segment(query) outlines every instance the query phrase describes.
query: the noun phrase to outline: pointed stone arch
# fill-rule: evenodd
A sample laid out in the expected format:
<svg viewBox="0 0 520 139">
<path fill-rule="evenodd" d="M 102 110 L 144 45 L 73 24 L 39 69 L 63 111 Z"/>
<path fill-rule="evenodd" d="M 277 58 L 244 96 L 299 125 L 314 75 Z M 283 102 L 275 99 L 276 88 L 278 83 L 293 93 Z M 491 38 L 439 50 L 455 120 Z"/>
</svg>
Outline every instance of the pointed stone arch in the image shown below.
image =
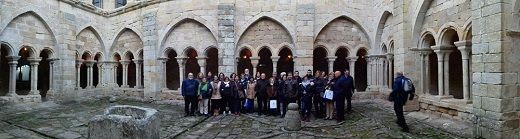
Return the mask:
<svg viewBox="0 0 520 139">
<path fill-rule="evenodd" d="M 177 54 L 185 56 L 186 55 L 185 51 L 186 51 L 188 47 L 192 48 L 196 51 L 198 55 L 204 55 L 205 51 L 209 47 L 215 47 L 218 45 L 213 33 L 211 29 L 206 26 L 207 24 L 202 23 L 195 19 L 191 18 L 185 18 L 183 19 L 177 19 L 180 21 L 175 22 L 175 24 L 172 23 L 171 27 L 163 31 L 164 35 L 161 40 L 159 44 L 160 48 L 170 47 L 177 51 Z"/>
<path fill-rule="evenodd" d="M 413 27 L 412 30 L 412 42 L 419 42 L 420 37 L 421 38 L 420 33 L 422 33 L 421 30 L 424 23 L 426 13 L 430 6 L 433 0 L 422 0 L 421 2 L 420 0 L 417 6 L 418 7 L 413 14 L 415 18 L 412 18 L 412 22 L 411 22 Z"/>
<path fill-rule="evenodd" d="M 125 52 L 131 50 L 138 50 L 143 48 L 143 42 L 141 38 L 142 38 L 138 32 L 134 32 L 137 31 L 134 29 L 125 27 L 117 34 L 110 48 L 109 52 Z M 135 58 L 136 57 L 135 55 L 131 55 Z M 133 51 L 132 54 L 135 54 Z"/>
<path fill-rule="evenodd" d="M 322 33 L 326 26 L 327 26 L 332 22 L 335 20 L 340 19 L 342 18 L 347 20 L 355 25 L 359 27 L 359 28 L 364 34 L 367 39 L 367 40 L 369 47 L 372 43 L 372 41 L 369 36 L 366 30 L 368 28 L 362 24 L 359 23 L 359 21 L 363 21 L 358 17 L 354 15 L 356 14 L 342 13 L 340 14 L 338 14 L 332 15 L 326 18 L 324 21 L 325 24 L 320 24 L 316 29 L 315 27 L 314 36 L 314 40 L 315 42 L 319 42 L 318 40 L 318 36 Z"/>
<path fill-rule="evenodd" d="M 191 14 L 184 14 L 171 21 L 165 28 L 161 30 L 161 32 L 159 36 L 159 41 L 158 46 L 162 48 L 167 46 L 164 46 L 165 41 L 167 41 L 169 35 L 175 28 L 184 23 L 187 21 L 191 20 L 200 24 L 207 28 L 212 35 L 212 38 L 216 40 L 217 36 L 217 30 L 206 20 L 205 19 L 195 15 Z"/>
<path fill-rule="evenodd" d="M 40 14 L 42 13 L 46 13 L 34 8 L 28 6 L 19 9 L 14 12 L 7 14 L 7 18 L 4 18 L 5 21 L 10 21 L 6 24 L 3 24 L 6 26 L 0 26 L 0 29 L 4 29 L 0 31 L 0 41 L 9 42 L 10 45 L 11 43 L 11 46 L 15 46 L 21 47 L 23 46 L 19 43 L 23 43 L 19 40 L 15 40 L 14 41 L 15 37 L 6 37 L 4 34 L 5 31 L 9 29 L 8 28 L 9 24 L 18 18 L 23 16 L 25 15 L 29 15 L 33 16 L 42 23 L 44 27 L 49 33 L 52 42 L 49 43 L 45 46 L 57 46 L 57 40 L 55 35 L 54 34 L 54 30 L 56 30 L 55 26 L 50 26 L 49 23 L 51 20 L 44 14 Z M 13 48 L 14 51 L 14 47 Z"/>
<path fill-rule="evenodd" d="M 385 32 L 383 32 L 386 25 L 386 22 L 394 15 L 389 11 L 385 10 L 382 14 L 379 19 L 379 21 L 377 25 L 377 30 L 375 35 L 375 39 L 374 43 L 377 44 L 380 46 L 384 46 L 383 45 L 379 45 L 384 43 L 384 40 L 382 40 L 383 34 Z"/>
<path fill-rule="evenodd" d="M 341 16 L 336 18 L 335 18 L 329 22 L 324 26 L 322 28 L 319 33 L 315 38 L 315 42 L 327 42 L 331 46 L 338 46 L 342 45 L 349 46 L 360 46 L 358 45 L 371 46 L 371 41 L 368 35 L 360 25 L 346 16 Z M 337 34 L 341 34 L 338 38 Z M 353 49 L 349 49 L 351 53 Z M 334 55 L 332 52 L 330 55 Z M 336 51 L 331 51 L 334 52 Z"/>
<path fill-rule="evenodd" d="M 294 27 L 294 25 L 287 22 L 280 17 L 274 14 L 263 12 L 255 16 L 246 22 L 246 23 L 240 26 L 245 27 L 247 28 L 242 28 L 238 31 L 238 35 L 236 38 L 237 46 L 241 44 L 239 43 L 242 38 L 243 35 L 248 32 L 245 32 L 255 24 L 260 21 L 264 20 L 268 20 L 272 21 L 276 23 L 280 26 L 288 33 L 290 40 L 289 42 L 292 44 L 296 38 L 292 35 L 296 34 L 294 30 L 290 30 L 289 27 Z"/>
</svg>

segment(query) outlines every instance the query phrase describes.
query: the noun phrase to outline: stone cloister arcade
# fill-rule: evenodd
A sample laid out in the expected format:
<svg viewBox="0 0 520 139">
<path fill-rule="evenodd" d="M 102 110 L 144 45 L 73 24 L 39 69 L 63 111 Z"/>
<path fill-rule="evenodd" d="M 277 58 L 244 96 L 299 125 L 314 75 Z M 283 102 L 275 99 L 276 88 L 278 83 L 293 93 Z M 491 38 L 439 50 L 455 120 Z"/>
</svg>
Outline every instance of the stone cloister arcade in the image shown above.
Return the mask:
<svg viewBox="0 0 520 139">
<path fill-rule="evenodd" d="M 417 111 L 469 122 L 473 119 L 481 122 L 474 123 L 476 136 L 504 137 L 510 133 L 518 133 L 519 128 L 504 125 L 518 125 L 520 96 L 517 92 L 520 88 L 519 52 L 520 12 L 520 2 L 516 0 L 481 1 L 461 0 L 391 0 L 369 1 L 344 0 L 332 1 L 305 1 L 275 0 L 255 1 L 233 0 L 226 3 L 193 1 L 161 1 L 151 0 L 131 1 L 124 6 L 113 9 L 104 9 L 94 6 L 90 0 L 26 0 L 23 4 L 12 1 L 0 1 L 0 86 L 0 105 L 47 101 L 63 101 L 95 96 L 120 96 L 151 100 L 182 99 L 178 91 L 181 82 L 189 73 L 210 72 L 214 75 L 240 73 L 247 68 L 251 73 L 262 72 L 269 76 L 273 73 L 300 71 L 300 77 L 308 70 L 332 72 L 338 70 L 349 69 L 354 77 L 357 92 L 354 99 L 372 99 L 385 98 L 393 85 L 395 71 L 403 71 L 414 83 L 419 97 L 406 105 L 404 110 Z M 494 123 L 505 126 L 493 127 L 482 123 Z"/>
</svg>

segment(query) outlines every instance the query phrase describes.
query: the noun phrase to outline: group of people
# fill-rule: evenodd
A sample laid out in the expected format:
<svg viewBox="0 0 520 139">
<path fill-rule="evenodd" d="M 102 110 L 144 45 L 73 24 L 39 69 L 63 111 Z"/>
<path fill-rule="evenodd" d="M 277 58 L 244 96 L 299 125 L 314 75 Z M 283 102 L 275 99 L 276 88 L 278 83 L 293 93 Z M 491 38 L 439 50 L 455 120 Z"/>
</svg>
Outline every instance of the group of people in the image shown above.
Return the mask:
<svg viewBox="0 0 520 139">
<path fill-rule="evenodd" d="M 199 75 L 195 79 L 193 73 L 189 73 L 187 78 L 182 83 L 181 89 L 185 102 L 185 116 L 195 116 L 195 112 L 198 108 L 199 115 L 209 116 L 213 115 L 216 116 L 221 114 L 228 115 L 234 114 L 238 116 L 245 113 L 255 113 L 254 101 L 258 105 L 256 111 L 259 115 L 275 116 L 279 115 L 283 118 L 287 111 L 287 107 L 289 103 L 297 103 L 300 107 L 300 113 L 303 121 L 309 122 L 311 118 L 311 110 L 313 105 L 315 110 L 315 118 L 323 118 L 326 120 L 336 119 L 338 123 L 345 119 L 345 99 L 347 104 L 347 113 L 352 114 L 351 101 L 355 90 L 354 83 L 354 79 L 350 74 L 350 70 L 332 72 L 328 74 L 322 71 L 316 71 L 313 76 L 312 70 L 308 70 L 306 76 L 300 77 L 298 71 L 291 73 L 280 72 L 280 78 L 275 71 L 270 78 L 266 80 L 266 74 L 257 72 L 254 77 L 249 74 L 249 70 L 245 69 L 244 73 L 238 75 L 233 73 L 226 77 L 223 73 L 213 76 L 210 71 L 206 76 L 202 73 L 197 74 Z M 389 101 L 394 101 L 394 109 L 396 113 L 397 119 L 396 123 L 403 128 L 402 131 L 407 132 L 409 130 L 403 115 L 403 107 L 411 91 L 406 91 L 405 87 L 408 82 L 413 87 L 410 80 L 404 77 L 402 72 L 396 72 L 396 78 L 392 92 L 389 97 Z M 413 91 L 410 98 L 413 99 Z"/>
<path fill-rule="evenodd" d="M 188 78 L 182 82 L 181 91 L 185 101 L 185 108 L 186 116 L 195 116 L 197 108 L 200 115 L 208 116 L 224 114 L 227 115 L 231 114 L 238 115 L 257 112 L 258 115 L 276 116 L 280 115 L 284 117 L 287 111 L 287 107 L 289 103 L 296 103 L 300 106 L 302 121 L 310 121 L 311 117 L 311 110 L 314 105 L 316 118 L 323 118 L 327 120 L 335 119 L 339 122 L 344 120 L 344 110 L 345 100 L 347 100 L 347 113 L 351 113 L 351 99 L 354 92 L 354 79 L 350 74 L 349 70 L 332 72 L 328 74 L 322 71 L 316 71 L 313 76 L 312 70 L 308 70 L 306 75 L 302 77 L 299 76 L 299 72 L 289 73 L 282 72 L 279 76 L 275 71 L 270 78 L 266 80 L 266 74 L 257 72 L 254 77 L 249 74 L 249 70 L 245 69 L 240 75 L 233 73 L 226 77 L 223 73 L 213 76 L 210 71 L 206 76 L 202 73 L 198 74 L 196 79 L 192 73 L 188 73 Z M 254 104 L 255 100 L 257 104 L 257 109 L 255 110 Z M 336 116 L 333 115 L 336 111 Z"/>
</svg>

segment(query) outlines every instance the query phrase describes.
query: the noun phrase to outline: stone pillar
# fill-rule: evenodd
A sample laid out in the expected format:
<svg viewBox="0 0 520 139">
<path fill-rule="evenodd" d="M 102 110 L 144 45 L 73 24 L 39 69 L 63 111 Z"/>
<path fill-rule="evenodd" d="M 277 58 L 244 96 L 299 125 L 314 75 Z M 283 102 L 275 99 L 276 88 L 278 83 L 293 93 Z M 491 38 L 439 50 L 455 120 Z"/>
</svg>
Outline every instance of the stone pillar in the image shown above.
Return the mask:
<svg viewBox="0 0 520 139">
<path fill-rule="evenodd" d="M 76 60 L 76 72 L 77 70 L 76 79 L 76 90 L 78 90 L 82 89 L 80 85 L 81 77 L 80 78 L 81 74 L 81 70 L 80 72 L 81 68 L 81 64 L 82 65 L 84 60 L 79 59 L 81 60 Z"/>
<path fill-rule="evenodd" d="M 17 96 L 16 91 L 16 81 L 17 67 L 18 61 L 20 58 L 20 56 L 6 56 L 6 57 L 9 62 L 8 62 L 10 70 L 9 71 L 9 91 L 7 95 L 10 96 Z"/>
<path fill-rule="evenodd" d="M 371 68 L 372 58 L 369 56 L 365 56 L 365 59 L 367 63 L 367 90 L 368 88 L 367 92 L 370 92 L 371 84 L 371 75 L 372 77 Z"/>
<path fill-rule="evenodd" d="M 219 62 L 219 71 L 223 72 L 225 75 L 229 75 L 235 68 L 237 66 L 235 60 L 235 50 L 236 46 L 235 45 L 235 41 L 238 42 L 237 38 L 235 38 L 235 22 L 234 17 L 235 19 L 235 5 L 232 3 L 219 2 L 218 7 L 218 28 L 217 26 L 218 31 L 217 36 L 218 50 L 224 52 L 218 55 L 219 61 L 222 61 L 222 63 Z"/>
<path fill-rule="evenodd" d="M 251 75 L 256 76 L 257 68 L 259 61 L 260 57 L 250 57 L 251 62 L 253 69 L 253 74 Z"/>
<path fill-rule="evenodd" d="M 328 60 L 327 59 L 328 63 L 328 70 L 329 70 L 327 74 L 333 72 L 334 72 L 333 69 L 334 63 L 337 58 L 337 56 L 328 56 L 326 57 Z"/>
<path fill-rule="evenodd" d="M 393 88 L 393 83 L 394 79 L 392 77 L 393 73 L 394 75 L 393 66 L 394 66 L 393 63 L 394 55 L 391 53 L 389 53 L 385 56 L 387 56 L 387 60 L 390 62 L 388 62 L 389 66 L 388 65 L 389 69 L 388 67 L 389 73 L 388 71 L 389 75 L 388 74 L 389 81 L 389 87 L 392 88 Z"/>
<path fill-rule="evenodd" d="M 53 78 L 54 74 L 54 62 L 58 60 L 58 59 L 49 58 L 47 59 L 49 62 L 49 90 L 47 92 L 46 96 L 50 96 L 51 94 L 55 93 L 54 85 L 53 80 L 54 82 Z"/>
<path fill-rule="evenodd" d="M 103 75 L 105 64 L 104 62 L 99 61 L 97 62 L 98 64 L 97 63 L 98 69 L 98 82 L 97 86 L 94 86 L 97 88 L 104 87 L 104 75 Z"/>
<path fill-rule="evenodd" d="M 458 48 L 460 51 L 462 55 L 463 79 L 463 99 L 466 101 L 471 101 L 470 90 L 470 82 L 471 84 L 470 77 L 470 71 L 469 63 L 471 59 L 470 58 L 472 42 L 470 41 L 458 41 L 460 42 L 455 42 L 455 44 Z"/>
<path fill-rule="evenodd" d="M 167 85 L 167 81 L 166 77 L 167 73 L 166 66 L 167 68 L 167 63 L 169 59 L 170 58 L 158 58 L 159 63 L 160 61 L 160 66 L 163 74 L 159 76 L 162 82 L 162 84 L 160 88 L 162 89 L 160 90 L 168 90 Z M 179 72 L 181 72 L 180 70 Z"/>
<path fill-rule="evenodd" d="M 382 77 L 382 85 L 386 90 L 388 87 L 388 82 L 387 84 L 388 80 L 388 60 L 386 58 L 386 56 L 385 56 L 382 61 L 383 62 L 382 67 L 383 74 Z"/>
<path fill-rule="evenodd" d="M 38 67 L 39 63 L 42 59 L 39 57 L 30 57 L 27 59 L 29 63 L 30 61 L 31 71 L 31 76 L 30 83 L 31 85 L 29 94 L 34 95 L 40 95 L 40 93 L 38 89 L 37 91 L 38 77 Z"/>
<path fill-rule="evenodd" d="M 143 62 L 143 60 L 141 59 L 136 59 L 138 60 L 133 60 L 136 65 L 136 84 L 135 88 L 138 89 L 142 89 L 143 87 L 141 80 L 143 79 L 141 79 L 142 77 L 142 67 L 141 69 Z"/>
<path fill-rule="evenodd" d="M 113 66 L 113 77 L 112 77 L 114 85 L 116 86 L 114 87 L 120 87 L 118 83 L 117 82 L 117 72 L 119 64 L 119 62 L 115 62 Z"/>
<path fill-rule="evenodd" d="M 272 61 L 273 65 L 273 72 L 277 72 L 277 63 L 280 58 L 280 56 L 271 56 Z"/>
<path fill-rule="evenodd" d="M 449 65 L 450 64 L 445 64 L 447 54 L 449 58 L 449 54 L 452 50 L 449 47 L 451 46 L 433 46 L 432 48 L 437 55 L 438 59 L 438 87 L 439 92 L 438 94 L 439 98 L 443 98 L 447 95 L 448 95 L 445 88 L 447 88 L 445 84 L 449 78 L 445 78 L 445 76 L 443 76 L 450 73 L 447 71 L 444 70 L 450 67 L 444 67 Z M 448 73 L 445 74 L 445 72 L 448 72 Z"/>
<path fill-rule="evenodd" d="M 426 59 L 431 52 L 432 50 L 429 48 L 425 49 L 420 50 L 420 60 L 421 66 L 420 64 L 421 69 L 421 73 L 420 77 L 421 83 L 421 91 L 424 95 L 427 91 L 427 81 L 426 77 L 427 73 L 426 64 Z"/>
<path fill-rule="evenodd" d="M 184 76 L 185 72 L 184 71 L 184 67 L 186 63 L 188 58 L 184 57 L 178 57 L 176 58 L 179 65 L 179 74 L 180 88 L 182 85 L 182 81 L 184 80 Z"/>
<path fill-rule="evenodd" d="M 351 76 L 355 79 L 355 64 L 358 58 L 357 56 L 352 56 L 354 57 L 348 57 L 347 59 L 349 63 L 349 68 Z"/>
<path fill-rule="evenodd" d="M 205 75 L 206 73 L 206 69 L 207 61 L 206 63 L 207 57 L 200 56 L 202 57 L 196 57 L 197 61 L 198 65 L 199 63 L 200 68 L 200 72 L 204 73 Z M 236 73 L 236 70 L 235 71 Z M 198 76 L 198 73 L 197 74 Z"/>
<path fill-rule="evenodd" d="M 86 62 L 85 60 L 87 67 L 87 87 L 85 88 L 90 89 L 94 88 L 93 83 L 93 65 L 97 62 L 94 60 L 87 60 Z"/>
<path fill-rule="evenodd" d="M 288 106 L 288 110 L 284 118 L 285 122 L 285 130 L 292 131 L 296 131 L 301 129 L 301 119 L 298 109 L 298 104 L 294 103 L 290 103 Z"/>
<path fill-rule="evenodd" d="M 122 82 L 123 82 L 121 88 L 129 88 L 128 81 L 128 66 L 130 63 L 130 61 L 124 60 L 120 60 L 121 63 L 123 67 L 122 66 L 123 70 L 122 77 L 123 77 Z"/>
</svg>

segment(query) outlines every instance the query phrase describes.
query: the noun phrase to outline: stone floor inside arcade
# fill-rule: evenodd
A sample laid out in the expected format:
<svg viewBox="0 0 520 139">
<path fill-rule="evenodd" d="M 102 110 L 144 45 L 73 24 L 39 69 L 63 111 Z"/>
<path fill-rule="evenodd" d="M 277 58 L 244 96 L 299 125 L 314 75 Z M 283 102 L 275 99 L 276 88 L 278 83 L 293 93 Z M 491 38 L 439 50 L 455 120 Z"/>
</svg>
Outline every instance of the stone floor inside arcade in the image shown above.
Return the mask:
<svg viewBox="0 0 520 139">
<path fill-rule="evenodd" d="M 58 104 L 49 101 L 37 104 L 25 104 L 15 107 L 1 107 L 0 112 L 0 138 L 30 138 L 34 139 L 43 138 L 64 138 L 68 139 L 81 138 L 88 138 L 88 128 L 89 120 L 96 115 L 102 114 L 105 108 L 116 105 L 132 105 L 155 109 L 159 111 L 160 123 L 160 138 L 284 138 L 292 138 L 296 139 L 307 138 L 470 138 L 472 130 L 470 124 L 451 119 L 444 118 L 417 112 L 405 113 L 407 122 L 410 127 L 410 133 L 401 132 L 399 126 L 393 122 L 396 118 L 390 103 L 383 100 L 353 100 L 353 114 L 346 114 L 346 121 L 338 123 L 334 120 L 325 120 L 312 117 L 310 122 L 302 122 L 302 129 L 298 131 L 287 131 L 283 129 L 284 119 L 279 117 L 267 116 L 259 116 L 255 113 L 238 116 L 232 115 L 223 115 L 207 117 L 201 116 L 184 117 L 183 103 L 179 101 L 167 101 L 145 102 L 137 100 L 122 99 L 112 102 L 107 98 L 93 98 L 80 101 L 74 101 Z"/>
</svg>

